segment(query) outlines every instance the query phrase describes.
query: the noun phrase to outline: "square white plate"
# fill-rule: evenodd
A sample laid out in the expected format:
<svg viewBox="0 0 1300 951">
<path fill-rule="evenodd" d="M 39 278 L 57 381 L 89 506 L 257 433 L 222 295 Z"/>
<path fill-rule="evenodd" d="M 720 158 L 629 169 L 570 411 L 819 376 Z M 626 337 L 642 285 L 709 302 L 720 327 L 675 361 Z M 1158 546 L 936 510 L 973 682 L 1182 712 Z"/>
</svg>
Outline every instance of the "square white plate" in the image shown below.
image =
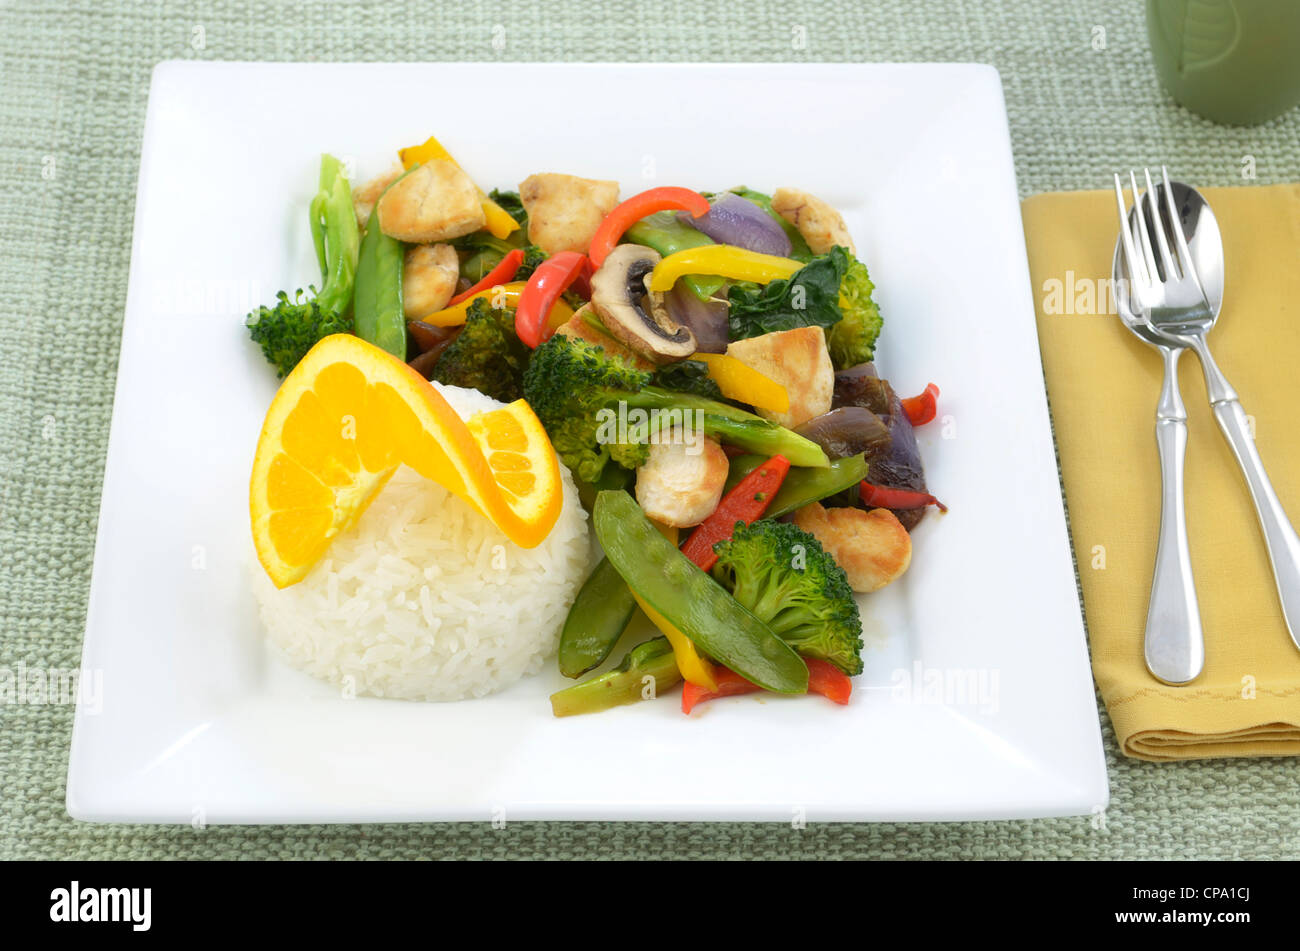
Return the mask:
<svg viewBox="0 0 1300 951">
<path fill-rule="evenodd" d="M 100 821 L 231 822 L 542 819 L 897 820 L 1021 817 L 1090 813 L 1109 799 L 1097 715 L 1049 428 L 1005 109 L 997 71 L 976 65 L 330 65 L 162 63 L 153 74 L 139 182 L 130 278 L 82 667 L 102 680 L 102 695 L 77 709 L 66 802 L 73 817 Z M 435 132 L 484 186 L 511 187 L 535 170 L 620 180 L 625 197 L 651 185 L 803 187 L 842 209 L 875 281 L 885 325 L 877 363 L 902 392 L 941 385 L 941 419 L 919 431 L 932 490 L 952 507 L 947 517 L 929 516 L 916 533 L 913 566 L 900 583 L 863 601 L 868 667 L 846 709 L 815 699 L 731 698 L 684 718 L 674 699 L 556 721 L 546 696 L 567 682 L 552 668 L 488 699 L 446 705 L 349 699 L 279 662 L 263 642 L 248 584 L 247 477 L 260 424 L 277 382 L 241 324 L 248 309 L 317 276 L 305 215 L 322 151 L 353 161 L 362 178 L 389 165 L 395 149 Z M 483 103 L 521 102 L 506 120 L 486 115 Z"/>
</svg>

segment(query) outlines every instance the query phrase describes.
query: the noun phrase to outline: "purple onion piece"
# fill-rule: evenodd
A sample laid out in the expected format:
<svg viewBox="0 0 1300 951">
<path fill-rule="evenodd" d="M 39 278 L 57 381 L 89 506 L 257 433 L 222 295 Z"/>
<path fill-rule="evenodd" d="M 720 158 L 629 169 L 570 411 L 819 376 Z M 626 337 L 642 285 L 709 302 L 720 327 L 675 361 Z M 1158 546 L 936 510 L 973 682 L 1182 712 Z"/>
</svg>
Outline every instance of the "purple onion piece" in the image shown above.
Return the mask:
<svg viewBox="0 0 1300 951">
<path fill-rule="evenodd" d="M 833 407 L 852 406 L 864 407 L 880 415 L 888 416 L 890 412 L 891 394 L 888 383 L 879 378 L 872 363 L 865 363 L 836 372 L 834 379 Z"/>
<path fill-rule="evenodd" d="M 926 491 L 925 475 L 914 430 L 902 407 L 901 401 L 887 381 L 879 378 L 873 365 L 869 363 L 839 371 L 835 376 L 833 407 L 862 407 L 876 414 L 888 429 L 890 436 L 888 446 L 884 451 L 867 455 L 869 466 L 868 481 L 876 485 L 922 492 Z M 921 519 L 927 509 L 893 510 L 902 525 L 910 532 Z"/>
<path fill-rule="evenodd" d="M 891 435 L 888 449 L 877 457 L 869 458 L 870 468 L 869 481 L 876 485 L 920 491 L 925 491 L 924 471 L 913 427 L 902 408 L 901 402 L 895 394 L 890 415 L 883 419 Z"/>
<path fill-rule="evenodd" d="M 756 252 L 786 257 L 791 253 L 791 240 L 779 223 L 765 210 L 742 196 L 728 192 L 716 197 L 709 212 L 697 219 L 685 212 L 678 213 L 679 220 L 703 233 L 718 243 L 739 247 Z"/>
<path fill-rule="evenodd" d="M 901 401 L 892 391 L 891 413 L 888 422 L 891 438 L 890 449 L 878 459 L 869 459 L 868 479 L 872 484 L 921 492 L 927 492 L 924 470 L 913 427 L 902 408 Z M 892 510 L 902 525 L 910 532 L 923 518 L 927 508 Z"/>
<path fill-rule="evenodd" d="M 728 303 L 724 300 L 700 301 L 683 282 L 679 282 L 665 295 L 665 304 L 671 317 L 680 325 L 689 328 L 695 336 L 697 352 L 724 353 L 728 344 Z"/>
<path fill-rule="evenodd" d="M 878 415 L 866 408 L 855 406 L 845 406 L 808 420 L 795 429 L 796 433 L 818 444 L 831 460 L 867 453 L 869 458 L 887 452 L 891 439 L 890 430 Z"/>
</svg>

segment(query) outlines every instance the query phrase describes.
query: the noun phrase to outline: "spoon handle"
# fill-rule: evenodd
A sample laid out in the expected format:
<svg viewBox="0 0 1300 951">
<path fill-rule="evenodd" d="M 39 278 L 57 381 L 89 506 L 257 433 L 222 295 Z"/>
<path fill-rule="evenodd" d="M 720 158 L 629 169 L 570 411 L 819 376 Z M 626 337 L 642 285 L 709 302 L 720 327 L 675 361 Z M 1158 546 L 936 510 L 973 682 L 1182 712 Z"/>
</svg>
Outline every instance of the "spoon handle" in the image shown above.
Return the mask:
<svg viewBox="0 0 1300 951">
<path fill-rule="evenodd" d="M 1201 362 L 1214 415 L 1242 470 L 1253 500 L 1264 537 L 1280 599 L 1283 616 L 1293 642 L 1300 648 L 1300 539 L 1290 521 L 1273 487 L 1257 449 L 1251 425 L 1234 390 L 1213 359 L 1203 337 L 1193 337 L 1193 345 Z"/>
<path fill-rule="evenodd" d="M 1177 365 L 1182 348 L 1160 347 L 1165 360 L 1165 377 L 1157 413 L 1156 438 L 1162 477 L 1162 493 L 1160 527 L 1145 633 L 1144 653 L 1148 669 L 1158 680 L 1175 685 L 1191 682 L 1200 674 L 1204 663 L 1204 641 L 1190 558 L 1184 506 L 1184 465 L 1187 436 L 1186 412 L 1178 390 Z"/>
</svg>

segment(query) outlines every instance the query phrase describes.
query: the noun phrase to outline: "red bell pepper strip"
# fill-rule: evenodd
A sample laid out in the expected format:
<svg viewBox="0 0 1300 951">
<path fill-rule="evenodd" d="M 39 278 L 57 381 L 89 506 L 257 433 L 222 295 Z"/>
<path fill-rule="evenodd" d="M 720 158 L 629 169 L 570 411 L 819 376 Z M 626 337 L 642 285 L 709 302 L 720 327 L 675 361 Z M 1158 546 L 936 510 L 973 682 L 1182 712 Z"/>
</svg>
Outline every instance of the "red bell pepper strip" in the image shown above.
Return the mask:
<svg viewBox="0 0 1300 951">
<path fill-rule="evenodd" d="M 713 548 L 714 544 L 731 537 L 738 521 L 748 524 L 760 518 L 781 486 L 790 468 L 790 462 L 782 455 L 776 455 L 753 470 L 722 498 L 714 512 L 693 531 L 682 548 L 683 554 L 704 571 L 709 571 L 718 560 Z"/>
<path fill-rule="evenodd" d="M 824 659 L 804 657 L 809 673 L 809 692 L 818 694 L 827 698 L 838 704 L 847 705 L 852 694 L 852 683 L 849 676 Z"/>
<path fill-rule="evenodd" d="M 930 422 L 935 418 L 937 411 L 937 398 L 940 392 L 936 384 L 930 382 L 923 392 L 916 397 L 906 398 L 901 400 L 902 407 L 911 424 L 917 426 Z"/>
<path fill-rule="evenodd" d="M 724 667 L 716 666 L 713 671 L 717 685 L 716 692 L 689 682 L 683 682 L 682 711 L 688 715 L 698 703 L 721 697 L 740 695 L 760 691 L 759 687 L 740 675 Z M 804 657 L 809 673 L 809 692 L 823 696 L 840 705 L 847 705 L 852 694 L 852 682 L 847 675 L 824 659 Z"/>
<path fill-rule="evenodd" d="M 589 255 L 594 265 L 599 268 L 628 228 L 648 215 L 667 210 L 685 210 L 697 218 L 709 212 L 710 205 L 701 193 L 689 189 L 671 186 L 664 186 L 649 189 L 626 200 L 610 211 L 601 222 L 590 243 Z"/>
<path fill-rule="evenodd" d="M 589 257 L 585 257 L 582 266 L 569 289 L 587 301 L 591 301 L 592 291 L 590 280 L 596 270 Z"/>
<path fill-rule="evenodd" d="M 717 687 L 717 691 L 710 691 L 706 688 L 689 682 L 683 682 L 682 709 L 683 714 L 689 714 L 697 704 L 714 698 L 737 695 L 760 691 L 759 687 L 740 675 L 724 667 L 716 666 L 714 672 Z"/>
<path fill-rule="evenodd" d="M 496 285 L 508 283 L 513 280 L 516 273 L 524 260 L 525 252 L 521 249 L 513 249 L 493 269 L 478 282 L 468 289 L 452 297 L 446 306 L 450 307 L 460 303 L 481 292 L 488 290 Z"/>
<path fill-rule="evenodd" d="M 903 489 L 891 488 L 873 485 L 864 481 L 860 483 L 859 494 L 864 504 L 875 507 L 900 510 L 922 508 L 928 505 L 936 505 L 942 513 L 947 511 L 947 507 L 933 496 L 926 493 Z"/>
<path fill-rule="evenodd" d="M 547 259 L 532 274 L 520 296 L 515 316 L 517 337 L 531 348 L 535 348 L 551 335 L 546 321 L 549 312 L 562 293 L 575 281 L 583 269 L 586 257 L 578 252 L 563 251 Z"/>
</svg>

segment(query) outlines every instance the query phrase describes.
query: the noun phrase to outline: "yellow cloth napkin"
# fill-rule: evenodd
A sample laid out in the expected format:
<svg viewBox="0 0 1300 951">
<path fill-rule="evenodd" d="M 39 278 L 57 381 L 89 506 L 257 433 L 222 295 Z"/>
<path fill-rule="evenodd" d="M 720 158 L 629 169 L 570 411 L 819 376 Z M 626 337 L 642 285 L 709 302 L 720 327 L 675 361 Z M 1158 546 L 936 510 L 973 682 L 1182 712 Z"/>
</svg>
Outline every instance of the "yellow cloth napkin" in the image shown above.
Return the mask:
<svg viewBox="0 0 1300 951">
<path fill-rule="evenodd" d="M 1164 370 L 1160 355 L 1122 326 L 1107 288 L 1118 225 L 1113 191 L 1037 195 L 1022 204 L 1042 354 L 1089 631 L 1093 670 L 1124 753 L 1152 761 L 1300 754 L 1300 653 L 1287 634 L 1256 514 L 1239 468 L 1210 411 L 1199 363 L 1191 352 L 1180 360 L 1180 383 L 1187 408 L 1186 507 L 1190 547 L 1206 642 L 1206 665 L 1201 677 L 1186 687 L 1168 687 L 1151 677 L 1144 664 L 1143 635 L 1156 546 L 1160 476 L 1154 436 L 1155 407 Z M 1238 391 L 1245 412 L 1254 416 L 1257 447 L 1292 522 L 1300 518 L 1300 425 L 1296 424 L 1300 379 L 1300 184 L 1203 190 L 1221 226 L 1226 264 L 1224 307 L 1209 340 L 1218 363 Z"/>
</svg>

